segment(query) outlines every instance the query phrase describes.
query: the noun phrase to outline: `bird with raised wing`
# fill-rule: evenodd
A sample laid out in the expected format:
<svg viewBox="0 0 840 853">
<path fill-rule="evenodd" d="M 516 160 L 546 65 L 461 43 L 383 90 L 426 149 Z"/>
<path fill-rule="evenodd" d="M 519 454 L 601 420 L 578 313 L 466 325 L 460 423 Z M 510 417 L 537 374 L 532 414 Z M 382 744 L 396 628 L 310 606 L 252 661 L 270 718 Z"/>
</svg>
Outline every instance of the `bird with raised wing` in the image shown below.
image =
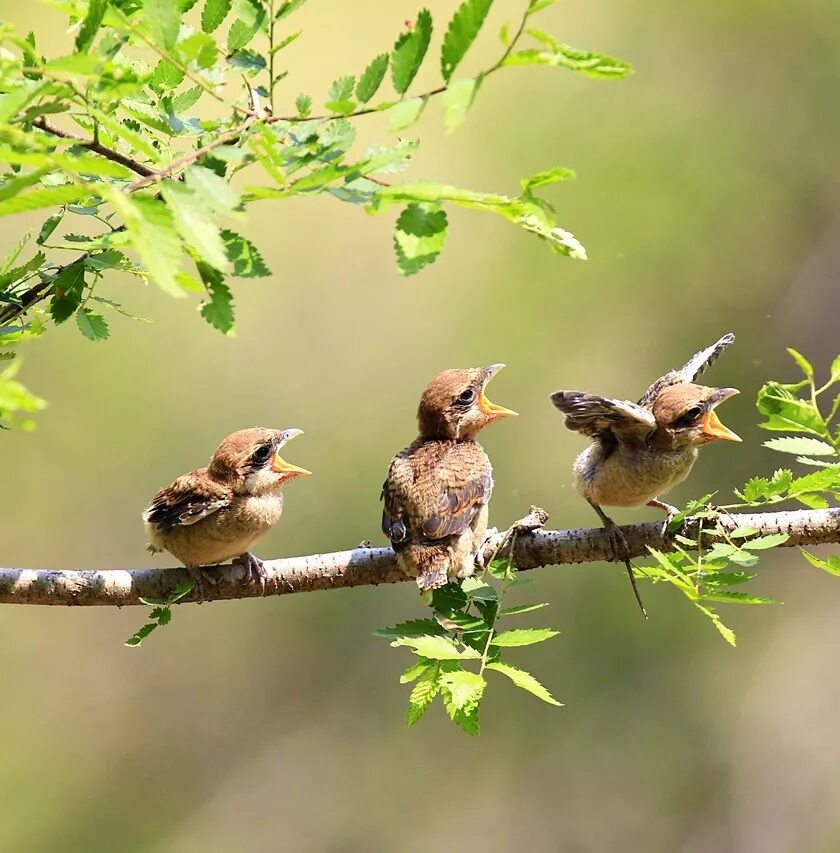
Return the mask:
<svg viewBox="0 0 840 853">
<path fill-rule="evenodd" d="M 289 479 L 312 472 L 285 461 L 279 453 L 287 441 L 303 433 L 298 429 L 251 428 L 234 432 L 223 440 L 214 453 L 208 465 L 183 475 L 158 492 L 143 515 L 150 553 L 167 551 L 183 563 L 200 587 L 202 578 L 198 568 L 217 564 L 233 559 L 243 564 L 251 577 L 256 577 L 264 588 L 265 572 L 262 562 L 249 551 L 259 538 L 279 521 L 283 507 L 282 487 Z"/>
<path fill-rule="evenodd" d="M 698 352 L 682 367 L 656 380 L 637 403 L 572 391 L 559 390 L 550 395 L 551 402 L 565 415 L 565 426 L 589 437 L 592 443 L 576 458 L 573 468 L 574 485 L 600 517 L 609 536 L 616 558 L 625 561 L 639 606 L 645 614 L 627 553 L 626 542 L 619 528 L 603 511 L 602 506 L 634 507 L 645 505 L 661 509 L 667 513 L 666 528 L 678 510 L 660 500 L 661 496 L 688 476 L 697 458 L 700 447 L 714 440 L 742 441 L 737 435 L 722 424 L 715 411 L 720 403 L 739 393 L 737 389 L 707 387 L 693 383 L 735 339 L 730 332 L 711 346 Z"/>
<path fill-rule="evenodd" d="M 420 433 L 413 443 L 393 458 L 381 495 L 384 504 L 382 528 L 396 553 L 398 563 L 407 576 L 415 578 L 422 592 L 445 585 L 449 580 L 470 576 L 481 561 L 481 551 L 487 528 L 489 502 L 493 487 L 492 468 L 489 458 L 476 439 L 477 433 L 490 423 L 518 413 L 488 401 L 485 392 L 487 384 L 504 365 L 495 364 L 485 368 L 446 370 L 436 376 L 423 391 L 417 414 Z"/>
</svg>

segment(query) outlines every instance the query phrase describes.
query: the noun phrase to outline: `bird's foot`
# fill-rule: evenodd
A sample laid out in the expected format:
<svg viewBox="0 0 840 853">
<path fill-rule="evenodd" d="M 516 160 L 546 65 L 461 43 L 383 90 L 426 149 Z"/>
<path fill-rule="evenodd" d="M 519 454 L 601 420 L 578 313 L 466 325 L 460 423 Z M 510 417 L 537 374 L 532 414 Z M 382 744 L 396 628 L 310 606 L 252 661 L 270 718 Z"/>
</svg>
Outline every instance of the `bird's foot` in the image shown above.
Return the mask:
<svg viewBox="0 0 840 853">
<path fill-rule="evenodd" d="M 527 515 L 514 522 L 511 526 L 510 531 L 520 533 L 529 533 L 544 527 L 550 517 L 547 511 L 540 507 L 532 505 Z"/>
<path fill-rule="evenodd" d="M 678 531 L 671 531 L 671 526 L 674 519 L 680 514 L 680 510 L 676 507 L 658 499 L 653 499 L 646 504 L 648 506 L 662 510 L 666 513 L 666 519 L 663 526 L 662 537 L 665 542 L 669 544 L 673 541 L 673 537 Z"/>
<path fill-rule="evenodd" d="M 628 573 L 634 594 L 640 609 L 645 619 L 648 617 L 637 586 L 633 567 L 630 561 L 629 546 L 622 530 L 612 519 L 604 516 L 604 528 L 609 540 L 614 562 L 624 562 Z"/>
<path fill-rule="evenodd" d="M 261 591 L 261 595 L 265 595 L 266 589 L 267 572 L 262 560 L 261 560 L 250 552 L 245 552 L 235 559 L 232 563 L 241 565 L 245 568 L 247 576 L 251 581 L 255 581 L 259 584 Z"/>
</svg>

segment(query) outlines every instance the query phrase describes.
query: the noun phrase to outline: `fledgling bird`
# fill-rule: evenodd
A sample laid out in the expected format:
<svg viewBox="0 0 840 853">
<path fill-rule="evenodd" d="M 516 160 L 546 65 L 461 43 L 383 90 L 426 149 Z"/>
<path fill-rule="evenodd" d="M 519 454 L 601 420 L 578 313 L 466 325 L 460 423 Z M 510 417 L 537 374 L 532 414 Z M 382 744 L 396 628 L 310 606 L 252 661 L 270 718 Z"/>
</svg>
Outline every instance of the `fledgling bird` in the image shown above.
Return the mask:
<svg viewBox="0 0 840 853">
<path fill-rule="evenodd" d="M 475 436 L 481 429 L 499 418 L 516 415 L 514 411 L 490 402 L 485 395 L 486 385 L 504 365 L 496 364 L 484 368 L 446 370 L 438 374 L 423 391 L 417 414 L 419 434 L 413 443 L 393 458 L 381 495 L 383 502 L 382 529 L 391 542 L 401 568 L 409 577 L 415 577 L 421 592 L 445 585 L 450 579 L 470 576 L 481 561 L 481 551 L 487 528 L 489 502 L 493 486 L 491 462 Z"/>
<path fill-rule="evenodd" d="M 599 515 L 610 538 L 614 552 L 626 564 L 639 606 L 644 610 L 627 553 L 626 542 L 618 527 L 603 511 L 602 506 L 634 507 L 644 505 L 660 508 L 667 513 L 666 528 L 677 509 L 658 498 L 688 476 L 697 458 L 699 448 L 713 440 L 742 441 L 737 435 L 722 424 L 714 410 L 719 404 L 739 392 L 733 388 L 718 389 L 694 384 L 694 380 L 735 340 L 730 332 L 711 346 L 695 354 L 683 367 L 656 380 L 637 403 L 564 390 L 552 394 L 550 400 L 565 416 L 565 426 L 588 436 L 593 442 L 576 459 L 573 468 L 574 485 Z"/>
<path fill-rule="evenodd" d="M 208 466 L 196 469 L 178 478 L 158 493 L 142 515 L 151 553 L 167 551 L 183 563 L 200 585 L 199 567 L 218 564 L 234 558 L 243 564 L 251 577 L 256 577 L 264 586 L 265 572 L 262 562 L 250 552 L 251 546 L 280 520 L 283 507 L 282 485 L 289 479 L 312 472 L 286 462 L 280 455 L 280 450 L 288 440 L 303 433 L 298 429 L 249 428 L 235 432 L 225 438 L 215 451 Z"/>
</svg>

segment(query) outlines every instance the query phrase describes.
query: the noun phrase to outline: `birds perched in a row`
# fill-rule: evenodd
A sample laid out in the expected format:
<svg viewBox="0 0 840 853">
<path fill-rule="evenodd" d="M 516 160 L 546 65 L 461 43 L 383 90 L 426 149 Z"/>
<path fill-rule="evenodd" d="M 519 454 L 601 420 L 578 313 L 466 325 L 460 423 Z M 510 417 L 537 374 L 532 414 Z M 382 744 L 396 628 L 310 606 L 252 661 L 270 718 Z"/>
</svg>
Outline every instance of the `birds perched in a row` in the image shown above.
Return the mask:
<svg viewBox="0 0 840 853">
<path fill-rule="evenodd" d="M 380 496 L 383 502 L 382 530 L 389 539 L 405 574 L 416 579 L 421 591 L 437 588 L 451 580 L 471 576 L 480 557 L 488 522 L 488 505 L 493 488 L 492 467 L 488 456 L 475 438 L 481 429 L 500 418 L 516 415 L 514 411 L 490 402 L 485 393 L 486 385 L 504 365 L 495 364 L 485 368 L 446 370 L 436 376 L 423 391 L 417 414 L 419 433 L 416 439 L 393 458 Z"/>
<path fill-rule="evenodd" d="M 279 454 L 286 442 L 303 433 L 298 429 L 251 428 L 234 432 L 223 440 L 214 453 L 208 466 L 196 469 L 180 477 L 158 492 L 142 515 L 151 553 L 167 551 L 184 563 L 196 580 L 200 582 L 199 567 L 213 565 L 235 558 L 244 565 L 249 574 L 264 584 L 264 568 L 261 561 L 249 551 L 258 539 L 279 521 L 283 507 L 282 486 L 289 480 L 312 472 L 285 461 Z"/>
<path fill-rule="evenodd" d="M 391 542 L 401 569 L 425 591 L 468 576 L 481 566 L 493 480 L 491 462 L 476 438 L 480 430 L 498 419 L 518 414 L 487 399 L 485 386 L 504 365 L 496 364 L 483 368 L 446 370 L 435 376 L 422 393 L 417 415 L 419 434 L 411 444 L 393 457 L 382 490 L 382 530 Z M 739 391 L 732 388 L 709 388 L 693 382 L 735 338 L 729 334 L 691 358 L 683 367 L 653 382 L 638 403 L 563 390 L 551 394 L 551 402 L 566 415 L 566 427 L 586 434 L 593 442 L 574 460 L 573 484 L 600 516 L 612 544 L 615 558 L 625 561 L 639 605 L 644 611 L 621 532 L 601 506 L 651 506 L 666 510 L 669 519 L 678 511 L 658 498 L 689 475 L 700 446 L 716 439 L 741 440 L 719 421 L 714 408 Z M 195 574 L 198 568 L 236 558 L 264 583 L 264 568 L 249 549 L 280 519 L 283 505 L 282 485 L 292 477 L 311 473 L 284 461 L 278 451 L 302 430 L 253 428 L 233 433 L 220 444 L 208 465 L 180 477 L 158 493 L 143 515 L 151 552 L 168 550 Z"/>
<path fill-rule="evenodd" d="M 714 409 L 721 403 L 739 393 L 737 389 L 708 387 L 694 384 L 694 380 L 735 340 L 730 332 L 711 346 L 697 353 L 680 369 L 667 373 L 652 384 L 637 403 L 572 391 L 558 390 L 551 395 L 551 401 L 565 416 L 565 426 L 589 437 L 592 442 L 576 459 L 573 466 L 573 484 L 600 517 L 610 538 L 615 558 L 625 561 L 640 608 L 644 611 L 627 554 L 626 542 L 614 522 L 604 513 L 602 506 L 633 507 L 645 505 L 661 509 L 667 513 L 666 528 L 678 509 L 659 500 L 661 496 L 688 476 L 697 458 L 700 447 L 714 440 L 742 441 L 737 435 L 722 424 Z"/>
</svg>

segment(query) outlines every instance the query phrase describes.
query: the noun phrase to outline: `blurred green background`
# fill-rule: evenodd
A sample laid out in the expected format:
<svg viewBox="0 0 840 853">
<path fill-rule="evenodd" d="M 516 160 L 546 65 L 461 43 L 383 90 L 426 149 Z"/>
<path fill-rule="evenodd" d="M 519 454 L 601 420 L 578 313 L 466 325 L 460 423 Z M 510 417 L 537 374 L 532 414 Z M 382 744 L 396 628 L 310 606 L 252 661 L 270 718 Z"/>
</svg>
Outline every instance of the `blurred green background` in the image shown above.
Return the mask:
<svg viewBox="0 0 840 853">
<path fill-rule="evenodd" d="M 491 395 L 523 416 L 490 428 L 482 438 L 497 471 L 491 522 L 504 527 L 534 503 L 546 506 L 556 527 L 591 526 L 596 517 L 569 487 L 569 466 L 582 444 L 547 402 L 547 392 L 565 386 L 636 398 L 650 380 L 731 329 L 739 340 L 709 374 L 709 381 L 743 389 L 723 417 L 746 441 L 707 448 L 690 481 L 671 494 L 676 503 L 788 463 L 763 447 L 752 400 L 763 379 L 794 377 L 783 346 L 796 346 L 821 366 L 837 353 L 840 251 L 837 162 L 840 5 L 829 0 L 796 3 L 566 0 L 534 22 L 562 40 L 630 60 L 637 72 L 624 82 L 598 82 L 549 68 L 511 69 L 488 80 L 465 126 L 445 137 L 438 105 L 431 104 L 419 127 L 422 147 L 411 173 L 488 191 L 514 191 L 521 176 L 559 164 L 576 168 L 579 180 L 548 189 L 566 226 L 588 246 L 588 263 L 561 258 L 499 219 L 453 210 L 447 248 L 434 266 L 408 281 L 396 275 L 389 217 L 370 217 L 326 197 L 255 206 L 246 232 L 263 250 L 273 277 L 237 283 L 238 338 L 226 340 L 202 321 L 190 300 L 176 302 L 132 279 L 111 278 L 105 289 L 155 324 L 113 319 L 111 341 L 91 345 L 69 323 L 23 349 L 23 379 L 50 402 L 34 433 L 3 434 L 2 565 L 74 568 L 165 566 L 145 553 L 139 513 L 160 485 L 205 460 L 225 433 L 254 424 L 305 429 L 287 455 L 316 475 L 288 486 L 286 516 L 257 549 L 265 557 L 335 550 L 368 538 L 380 543 L 378 492 L 391 454 L 413 439 L 416 402 L 424 383 L 441 368 L 507 362 Z M 840 584 L 789 552 L 768 555 L 755 590 L 782 598 L 785 606 L 721 610 L 740 638 L 735 651 L 675 591 L 644 586 L 650 622 L 641 621 L 621 565 L 543 568 L 528 595 L 552 602 L 546 619 L 562 636 L 516 657 L 567 704 L 558 711 L 501 682 L 490 685 L 478 740 L 454 728 L 437 706 L 413 731 L 403 725 L 407 690 L 396 682 L 411 656 L 369 636 L 373 629 L 420 613 L 415 590 L 407 585 L 178 608 L 173 625 L 132 651 L 121 643 L 143 620 L 142 610 L 2 608 L 0 727 L 7 733 L 0 765 L 0 848 L 4 851 L 507 851 L 830 851 L 840 849 L 840 683 L 836 650 Z M 285 54 L 293 73 L 278 88 L 286 111 L 300 90 L 321 94 L 339 74 L 356 73 L 417 13 L 416 3 L 311 2 L 291 22 L 305 33 Z M 2 17 L 43 34 L 39 44 L 54 56 L 72 49 L 63 16 L 40 4 L 2 1 Z M 500 0 L 464 71 L 498 52 L 493 34 L 522 4 Z M 5 252 L 36 219 L 6 220 L 0 247 Z M 381 121 L 360 121 L 360 143 L 385 138 Z M 434 2 L 438 36 L 455 3 Z M 657 517 L 642 510 L 615 513 L 622 522 Z"/>
</svg>

